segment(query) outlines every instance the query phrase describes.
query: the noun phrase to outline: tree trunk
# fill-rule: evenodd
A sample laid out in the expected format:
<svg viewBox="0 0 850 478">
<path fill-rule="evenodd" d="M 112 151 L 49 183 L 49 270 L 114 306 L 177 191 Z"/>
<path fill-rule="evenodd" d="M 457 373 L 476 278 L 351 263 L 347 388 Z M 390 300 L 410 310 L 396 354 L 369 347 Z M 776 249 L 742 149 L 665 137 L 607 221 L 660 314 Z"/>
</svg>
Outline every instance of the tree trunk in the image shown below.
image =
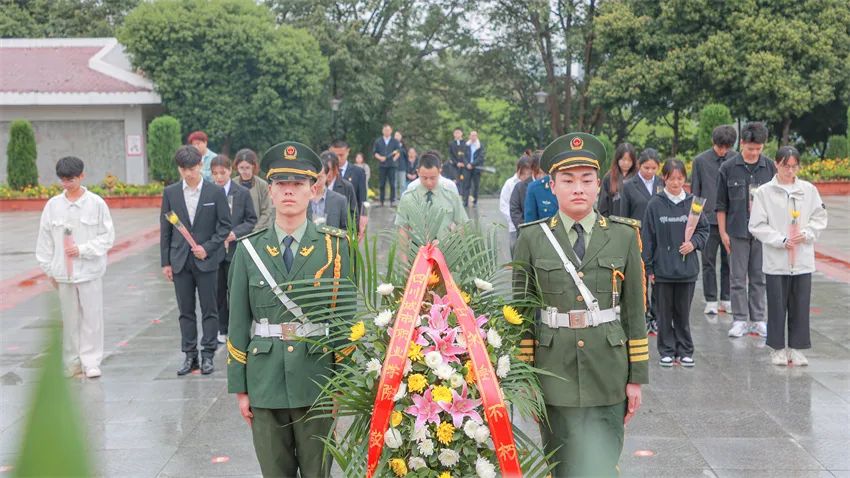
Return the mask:
<svg viewBox="0 0 850 478">
<path fill-rule="evenodd" d="M 673 123 L 672 127 L 673 131 L 673 136 L 671 150 L 671 156 L 675 157 L 677 155 L 679 146 L 679 125 L 680 121 L 679 114 L 679 109 L 675 108 L 673 111 Z"/>
<path fill-rule="evenodd" d="M 537 39 L 537 46 L 546 71 L 546 82 L 549 95 L 545 104 L 549 113 L 551 129 L 557 137 L 557 131 L 561 130 L 560 113 L 560 102 L 558 96 L 558 82 L 556 77 L 553 52 L 550 32 L 546 26 L 542 24 L 540 18 L 537 13 L 532 12 L 530 16 L 530 20 L 534 28 Z"/>
<path fill-rule="evenodd" d="M 583 62 L 584 74 L 579 101 L 578 124 L 578 130 L 585 131 L 589 127 L 586 116 L 589 101 L 588 90 L 592 75 L 592 51 L 594 36 L 593 23 L 593 19 L 595 15 L 595 0 L 590 0 L 588 7 L 585 27 L 586 29 Z"/>
<path fill-rule="evenodd" d="M 573 87 L 572 68 L 572 60 L 573 56 L 569 37 L 569 33 L 572 27 L 572 15 L 571 13 L 566 16 L 566 20 L 563 23 L 563 31 L 565 47 L 566 71 L 564 82 L 564 101 L 563 128 L 560 134 L 565 134 L 571 131 L 572 113 L 572 91 Z"/>
<path fill-rule="evenodd" d="M 791 118 L 787 117 L 783 119 L 783 124 L 781 140 L 781 145 L 784 146 L 789 144 L 790 140 L 790 136 Z"/>
</svg>

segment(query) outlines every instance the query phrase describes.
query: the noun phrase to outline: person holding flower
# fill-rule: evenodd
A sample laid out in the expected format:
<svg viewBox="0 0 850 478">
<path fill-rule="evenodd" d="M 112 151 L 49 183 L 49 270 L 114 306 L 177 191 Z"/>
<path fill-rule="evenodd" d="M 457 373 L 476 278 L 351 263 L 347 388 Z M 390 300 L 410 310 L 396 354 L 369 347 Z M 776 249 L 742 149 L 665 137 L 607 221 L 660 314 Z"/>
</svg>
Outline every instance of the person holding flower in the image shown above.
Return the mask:
<svg viewBox="0 0 850 478">
<path fill-rule="evenodd" d="M 827 225 L 827 213 L 816 186 L 796 177 L 800 167 L 800 154 L 795 148 L 787 146 L 779 149 L 775 157 L 776 173 L 773 179 L 756 190 L 748 226 L 750 233 L 763 244 L 762 270 L 766 279 L 768 321 L 766 343 L 772 350 L 770 358 L 772 364 L 781 366 L 792 365 L 801 366 L 808 365 L 808 360 L 800 350 L 811 348 L 810 325 L 811 276 L 815 268 L 814 243 Z M 785 335 L 786 317 L 788 333 L 787 348 Z"/>
<path fill-rule="evenodd" d="M 695 252 L 705 246 L 709 233 L 709 224 L 702 214 L 704 202 L 687 193 L 683 188 L 687 175 L 684 163 L 677 159 L 669 159 L 662 165 L 663 191 L 653 196 L 648 203 L 642 224 L 643 257 L 647 274 L 657 293 L 657 305 L 656 309 L 658 325 L 657 347 L 660 357 L 659 364 L 663 367 L 672 367 L 676 356 L 683 367 L 692 367 L 696 364 L 693 359 L 694 347 L 689 324 L 689 313 L 700 268 L 699 261 Z M 688 231 L 689 224 L 693 224 L 693 231 Z"/>
</svg>

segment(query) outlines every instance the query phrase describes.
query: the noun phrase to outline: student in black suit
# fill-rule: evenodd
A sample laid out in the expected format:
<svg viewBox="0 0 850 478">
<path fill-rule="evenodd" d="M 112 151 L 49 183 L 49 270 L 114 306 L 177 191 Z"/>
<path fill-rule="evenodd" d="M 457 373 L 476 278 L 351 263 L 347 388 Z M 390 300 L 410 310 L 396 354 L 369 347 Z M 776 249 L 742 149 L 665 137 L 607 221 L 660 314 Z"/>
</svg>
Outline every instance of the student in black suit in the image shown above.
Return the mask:
<svg viewBox="0 0 850 478">
<path fill-rule="evenodd" d="M 229 267 L 237 245 L 236 240 L 252 232 L 258 219 L 253 206 L 250 190 L 231 180 L 232 170 L 230 159 L 224 155 L 218 155 L 212 159 L 210 164 L 213 181 L 225 191 L 231 216 L 232 229 L 225 241 L 225 257 L 218 270 L 217 295 L 217 303 L 219 323 L 218 332 L 218 343 L 222 344 L 226 343 L 229 321 L 228 287 L 227 286 Z"/>
<path fill-rule="evenodd" d="M 341 177 L 338 158 L 336 155 L 329 151 L 325 151 L 320 156 L 326 175 L 326 188 L 344 197 L 346 208 L 345 212 L 346 218 L 351 217 L 356 217 L 356 195 L 354 187 L 349 181 Z M 342 229 L 347 229 L 348 220 L 343 226 L 334 226 Z"/>
<path fill-rule="evenodd" d="M 336 154 L 339 166 L 340 176 L 352 184 L 354 190 L 356 202 L 356 212 L 355 219 L 358 233 L 362 238 L 368 221 L 368 216 L 367 211 L 364 205 L 368 200 L 368 192 L 367 179 L 365 170 L 355 164 L 350 163 L 348 159 L 350 148 L 347 142 L 343 140 L 335 140 L 329 150 Z"/>
<path fill-rule="evenodd" d="M 336 162 L 336 156 L 328 151 L 324 151 L 320 156 L 322 167 L 317 177 L 315 185 L 316 190 L 307 210 L 307 217 L 317 225 L 324 224 L 338 229 L 347 230 L 349 217 L 354 213 L 349 207 L 349 199 L 341 193 L 332 190 L 329 180 L 330 157 Z M 336 183 L 342 184 L 347 183 L 344 179 L 338 178 Z M 353 197 L 353 188 L 348 184 L 351 189 L 351 197 Z"/>
<path fill-rule="evenodd" d="M 461 170 L 463 167 L 463 158 L 465 157 L 466 145 L 463 139 L 463 134 L 461 128 L 455 128 L 453 132 L 453 140 L 449 142 L 448 154 L 448 158 L 442 169 L 441 174 L 448 179 L 454 180 L 462 192 L 462 184 L 459 183 Z"/>
<path fill-rule="evenodd" d="M 485 162 L 485 147 L 479 142 L 477 131 L 470 131 L 469 140 L 466 144 L 466 154 L 464 158 L 464 185 L 462 189 L 462 194 L 464 207 L 467 207 L 470 194 L 473 196 L 473 206 L 477 205 L 481 172 L 479 168 L 483 166 Z"/>
<path fill-rule="evenodd" d="M 182 181 L 170 185 L 163 190 L 160 240 L 161 264 L 165 277 L 174 283 L 179 312 L 179 322 L 181 333 L 182 350 L 186 355 L 184 362 L 176 374 L 185 375 L 199 368 L 203 374 L 213 373 L 213 358 L 217 345 L 218 322 L 216 289 L 218 268 L 225 255 L 223 243 L 232 229 L 229 209 L 224 189 L 203 179 L 201 175 L 201 155 L 193 146 L 182 146 L 174 155 Z M 165 218 L 165 214 L 173 211 L 195 240 L 197 247 L 192 248 L 175 226 Z M 199 296 L 202 315 L 202 340 L 201 365 L 198 361 L 197 319 L 195 313 L 195 289 Z"/>
<path fill-rule="evenodd" d="M 394 206 L 396 193 L 395 186 L 396 171 L 398 167 L 398 161 L 401 154 L 401 147 L 397 140 L 391 136 L 392 128 L 389 124 L 384 124 L 382 131 L 382 137 L 377 138 L 374 143 L 373 150 L 374 156 L 379 162 L 379 193 L 381 207 L 385 202 L 385 186 L 389 183 L 390 193 L 390 205 Z"/>
</svg>

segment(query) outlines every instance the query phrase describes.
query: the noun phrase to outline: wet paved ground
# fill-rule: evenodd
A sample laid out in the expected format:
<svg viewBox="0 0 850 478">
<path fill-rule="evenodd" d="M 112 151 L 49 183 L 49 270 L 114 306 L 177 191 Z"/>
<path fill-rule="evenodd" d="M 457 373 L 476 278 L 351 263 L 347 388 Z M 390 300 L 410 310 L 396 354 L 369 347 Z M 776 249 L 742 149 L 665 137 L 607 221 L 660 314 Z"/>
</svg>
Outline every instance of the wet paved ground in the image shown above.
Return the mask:
<svg viewBox="0 0 850 478">
<path fill-rule="evenodd" d="M 725 336 L 731 319 L 725 315 L 710 319 L 701 314 L 704 304 L 698 289 L 692 310 L 692 325 L 696 346 L 695 369 L 660 369 L 652 346 L 651 384 L 644 388 L 644 406 L 628 429 L 621 465 L 623 476 L 670 477 L 850 477 L 850 328 L 846 305 L 850 299 L 850 285 L 815 274 L 812 316 L 813 349 L 808 355 L 811 364 L 805 368 L 777 368 L 769 365 L 763 339 L 749 337 L 731 340 Z M 216 358 L 217 371 L 211 376 L 192 375 L 179 379 L 174 373 L 181 360 L 176 308 L 172 286 L 161 278 L 157 246 L 148 247 L 110 265 L 106 278 L 106 354 L 102 378 L 70 380 L 86 421 L 89 448 L 100 474 L 107 476 L 171 477 L 184 476 L 260 476 L 248 429 L 238 414 L 235 399 L 226 393 L 225 352 L 221 349 Z M 48 291 L 0 312 L 0 472 L 14 463 L 30 391 L 38 376 L 45 327 L 50 317 L 58 317 L 58 298 Z M 824 239 L 832 250 L 846 250 L 850 213 L 850 198 L 828 199 L 834 233 Z M 27 229 L 22 220 L 5 216 L 0 252 L 28 248 Z M 114 211 L 117 225 L 124 221 L 117 235 L 131 235 L 146 227 L 147 212 Z M 481 201 L 480 215 L 485 224 L 499 220 L 495 198 Z M 390 224 L 392 209 L 375 209 L 371 226 Z M 15 267 L 18 273 L 36 265 L 24 257 Z M 14 223 L 14 237 L 5 227 Z M 4 269 L 8 256 L 1 256 Z"/>
</svg>

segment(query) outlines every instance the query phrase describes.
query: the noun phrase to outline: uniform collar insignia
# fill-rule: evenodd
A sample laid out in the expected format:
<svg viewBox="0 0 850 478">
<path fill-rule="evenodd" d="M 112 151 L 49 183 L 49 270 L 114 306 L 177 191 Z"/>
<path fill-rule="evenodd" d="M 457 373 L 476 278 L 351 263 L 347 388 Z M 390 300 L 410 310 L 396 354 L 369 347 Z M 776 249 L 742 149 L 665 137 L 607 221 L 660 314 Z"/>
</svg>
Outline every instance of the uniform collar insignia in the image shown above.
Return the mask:
<svg viewBox="0 0 850 478">
<path fill-rule="evenodd" d="M 558 217 L 554 215 L 550 221 L 550 225 L 549 223 L 550 228 L 554 228 L 557 226 L 558 222 Z"/>
<path fill-rule="evenodd" d="M 266 245 L 266 249 L 269 255 L 273 256 L 271 257 L 276 257 L 280 253 L 278 248 L 274 246 L 268 245 Z"/>
<path fill-rule="evenodd" d="M 599 218 L 599 225 L 602 227 L 607 227 L 607 222 L 605 218 L 605 217 L 600 215 Z"/>
<path fill-rule="evenodd" d="M 302 247 L 300 251 L 300 255 L 305 257 L 311 254 L 315 247 L 316 246 L 312 245 L 308 248 L 309 247 Z"/>
</svg>

